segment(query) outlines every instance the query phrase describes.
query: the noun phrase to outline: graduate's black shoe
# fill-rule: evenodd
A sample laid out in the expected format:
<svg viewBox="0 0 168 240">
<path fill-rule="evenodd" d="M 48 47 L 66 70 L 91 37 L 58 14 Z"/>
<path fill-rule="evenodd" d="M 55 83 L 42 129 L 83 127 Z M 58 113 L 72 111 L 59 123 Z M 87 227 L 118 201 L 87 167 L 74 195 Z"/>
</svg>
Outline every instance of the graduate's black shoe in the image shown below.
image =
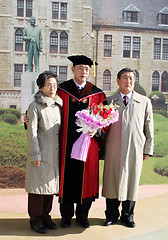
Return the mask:
<svg viewBox="0 0 168 240">
<path fill-rule="evenodd" d="M 126 216 L 121 216 L 120 219 L 121 222 L 128 227 L 133 228 L 136 226 L 136 225 L 133 219 L 133 216 L 128 217 Z"/>
<path fill-rule="evenodd" d="M 67 218 L 63 219 L 61 221 L 61 227 L 65 228 L 69 228 L 71 225 L 71 219 Z"/>
<path fill-rule="evenodd" d="M 43 225 L 47 228 L 53 230 L 57 229 L 57 228 L 56 224 L 51 221 L 47 222 L 43 222 Z"/>
<path fill-rule="evenodd" d="M 86 219 L 76 218 L 77 223 L 79 223 L 79 225 L 80 225 L 84 228 L 89 228 L 90 227 L 90 223 L 88 219 Z"/>
<path fill-rule="evenodd" d="M 31 230 L 32 229 L 37 232 L 43 234 L 45 234 L 47 231 L 45 226 L 44 225 L 41 225 L 37 226 L 31 226 Z"/>
<path fill-rule="evenodd" d="M 105 226 L 109 226 L 114 224 L 119 220 L 117 219 L 113 220 L 111 219 L 106 219 L 103 225 Z"/>
</svg>

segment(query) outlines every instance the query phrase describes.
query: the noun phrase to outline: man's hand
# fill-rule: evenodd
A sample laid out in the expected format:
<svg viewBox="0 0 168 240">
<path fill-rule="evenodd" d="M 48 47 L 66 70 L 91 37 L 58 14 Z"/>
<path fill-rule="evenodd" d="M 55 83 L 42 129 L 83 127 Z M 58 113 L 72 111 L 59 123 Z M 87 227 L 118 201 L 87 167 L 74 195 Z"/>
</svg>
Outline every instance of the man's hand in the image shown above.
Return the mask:
<svg viewBox="0 0 168 240">
<path fill-rule="evenodd" d="M 91 139 L 97 132 L 97 130 L 96 130 L 92 132 L 88 132 L 88 133 Z"/>
<path fill-rule="evenodd" d="M 25 114 L 24 118 L 24 122 L 27 127 L 29 120 L 29 118 L 27 116 L 27 114 Z"/>
<path fill-rule="evenodd" d="M 144 154 L 143 155 L 143 161 L 147 159 L 149 156 L 150 155 Z"/>
</svg>

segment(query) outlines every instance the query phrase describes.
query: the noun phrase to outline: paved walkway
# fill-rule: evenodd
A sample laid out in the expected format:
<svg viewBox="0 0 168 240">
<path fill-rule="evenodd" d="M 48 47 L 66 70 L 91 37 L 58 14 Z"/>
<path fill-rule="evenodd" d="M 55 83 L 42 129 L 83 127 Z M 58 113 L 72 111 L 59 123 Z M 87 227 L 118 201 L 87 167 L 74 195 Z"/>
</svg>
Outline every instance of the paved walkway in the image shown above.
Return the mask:
<svg viewBox="0 0 168 240">
<path fill-rule="evenodd" d="M 103 227 L 105 204 L 105 199 L 101 197 L 93 203 L 89 216 L 91 227 L 88 229 L 84 229 L 76 224 L 75 217 L 72 221 L 72 226 L 67 229 L 62 229 L 60 226 L 60 216 L 58 208 L 57 198 L 54 199 L 52 214 L 53 221 L 58 225 L 58 230 L 48 230 L 48 233 L 44 235 L 38 234 L 30 229 L 29 224 L 29 218 L 27 212 L 27 193 L 22 189 L 0 189 L 0 239 L 6 240 L 7 239 L 17 240 L 40 239 L 47 239 L 72 240 L 88 240 L 92 239 L 99 240 L 141 240 L 139 239 L 148 240 L 168 240 L 168 184 L 164 184 L 162 185 L 147 185 L 139 187 L 139 193 L 135 211 L 135 218 L 136 226 L 133 230 L 124 226 L 119 222 L 115 225 L 107 227 Z"/>
</svg>

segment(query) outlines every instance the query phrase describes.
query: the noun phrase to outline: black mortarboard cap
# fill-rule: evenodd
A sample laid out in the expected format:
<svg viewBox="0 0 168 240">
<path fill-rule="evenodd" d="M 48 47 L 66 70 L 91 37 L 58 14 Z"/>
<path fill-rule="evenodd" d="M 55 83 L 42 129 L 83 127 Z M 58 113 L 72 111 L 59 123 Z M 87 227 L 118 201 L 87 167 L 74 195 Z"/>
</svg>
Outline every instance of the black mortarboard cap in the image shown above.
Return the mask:
<svg viewBox="0 0 168 240">
<path fill-rule="evenodd" d="M 88 57 L 84 55 L 74 55 L 66 57 L 73 63 L 73 66 L 81 64 L 88 65 L 91 67 L 93 64 L 94 66 L 94 62 Z M 99 64 L 95 62 L 95 65 L 97 65 Z"/>
</svg>

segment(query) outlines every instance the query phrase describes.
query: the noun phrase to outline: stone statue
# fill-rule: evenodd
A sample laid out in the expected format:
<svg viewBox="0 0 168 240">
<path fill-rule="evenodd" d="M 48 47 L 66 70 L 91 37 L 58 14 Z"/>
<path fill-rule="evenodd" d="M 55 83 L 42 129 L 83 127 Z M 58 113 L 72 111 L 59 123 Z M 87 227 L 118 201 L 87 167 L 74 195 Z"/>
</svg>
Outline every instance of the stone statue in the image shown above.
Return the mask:
<svg viewBox="0 0 168 240">
<path fill-rule="evenodd" d="M 41 29 L 37 26 L 35 25 L 36 21 L 36 19 L 33 15 L 30 19 L 30 26 L 26 27 L 25 26 L 24 32 L 23 39 L 26 43 L 26 49 L 28 52 L 28 72 L 32 72 L 33 71 L 32 67 L 33 62 L 33 58 L 34 56 L 35 70 L 37 72 L 39 72 L 39 52 L 42 51 L 42 38 Z"/>
</svg>

